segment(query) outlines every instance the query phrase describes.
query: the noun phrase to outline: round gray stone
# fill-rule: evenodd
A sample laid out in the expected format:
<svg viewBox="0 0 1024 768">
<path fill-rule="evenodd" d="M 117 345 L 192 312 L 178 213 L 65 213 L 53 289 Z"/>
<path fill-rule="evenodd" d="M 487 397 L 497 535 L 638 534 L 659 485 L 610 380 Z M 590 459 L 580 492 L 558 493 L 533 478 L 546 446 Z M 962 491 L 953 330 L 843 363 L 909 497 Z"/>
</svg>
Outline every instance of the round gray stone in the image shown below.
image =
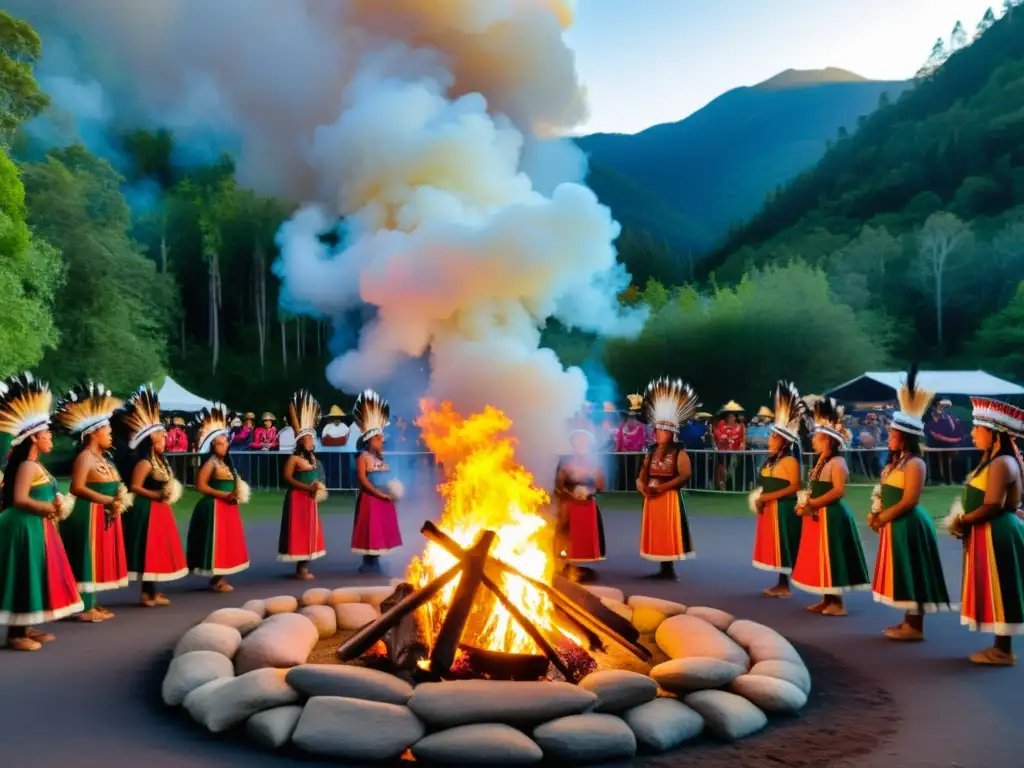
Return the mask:
<svg viewBox="0 0 1024 768">
<path fill-rule="evenodd" d="M 229 679 L 216 680 L 197 689 L 185 698 L 184 707 L 195 720 L 214 733 L 223 732 L 261 711 L 295 703 L 300 696 L 285 681 L 285 670 L 271 669 L 260 669 Z"/>
<path fill-rule="evenodd" d="M 412 746 L 412 752 L 416 760 L 441 765 L 527 765 L 536 763 L 543 759 L 543 750 L 523 732 L 504 724 L 488 723 L 459 726 L 430 734 Z"/>
<path fill-rule="evenodd" d="M 688 657 L 667 661 L 652 668 L 650 675 L 663 689 L 676 693 L 683 693 L 701 690 L 719 688 L 727 685 L 744 673 L 744 669 L 738 665 L 712 658 Z"/>
<path fill-rule="evenodd" d="M 258 745 L 270 750 L 278 749 L 285 745 L 291 738 L 304 707 L 297 705 L 288 705 L 263 711 L 251 716 L 246 722 L 246 731 L 250 738 Z"/>
<path fill-rule="evenodd" d="M 686 612 L 686 606 L 679 603 L 646 596 L 635 595 L 630 597 L 627 603 L 633 610 L 632 623 L 642 634 L 654 633 L 663 621 L 672 616 L 678 615 Z"/>
<path fill-rule="evenodd" d="M 294 613 L 298 608 L 298 601 L 296 597 L 288 595 L 283 595 L 264 599 L 268 616 L 271 616 L 284 613 Z"/>
<path fill-rule="evenodd" d="M 242 642 L 242 637 L 237 629 L 220 624 L 210 623 L 201 623 L 188 631 L 177 643 L 174 652 L 175 657 L 188 653 L 198 651 L 211 651 L 219 653 L 230 659 L 235 656 Z"/>
<path fill-rule="evenodd" d="M 338 697 L 314 697 L 308 700 L 292 737 L 293 743 L 301 749 L 318 756 L 345 760 L 379 761 L 396 759 L 426 734 L 423 725 L 408 707 L 378 702 Z"/>
<path fill-rule="evenodd" d="M 267 614 L 265 601 L 258 599 L 254 599 L 246 602 L 242 607 L 243 610 L 250 611 L 257 614 L 262 620 Z"/>
<path fill-rule="evenodd" d="M 669 617 L 658 628 L 656 634 L 657 645 L 672 659 L 691 657 L 715 658 L 741 666 L 745 671 L 749 666 L 749 659 L 746 652 L 727 635 L 703 619 L 685 614 Z"/>
<path fill-rule="evenodd" d="M 215 610 L 205 618 L 203 623 L 219 624 L 237 629 L 240 634 L 244 636 L 259 626 L 262 621 L 261 615 L 247 609 L 227 607 Z"/>
<path fill-rule="evenodd" d="M 288 684 L 307 697 L 330 696 L 369 700 L 405 706 L 414 692 L 412 686 L 393 675 L 377 670 L 340 664 L 307 664 L 289 670 L 286 677 Z"/>
<path fill-rule="evenodd" d="M 759 623 L 747 620 L 737 620 L 728 628 L 728 635 L 747 651 L 751 660 L 755 664 L 762 661 L 775 660 L 789 661 L 795 663 L 803 663 L 799 654 L 788 640 L 772 628 Z"/>
<path fill-rule="evenodd" d="M 785 681 L 794 685 L 805 693 L 809 695 L 811 691 L 811 679 L 809 671 L 803 663 L 779 660 L 769 660 L 756 663 L 750 670 L 749 674 L 771 677 Z"/>
<path fill-rule="evenodd" d="M 194 651 L 180 655 L 172 660 L 162 684 L 162 698 L 166 705 L 173 706 L 181 705 L 188 694 L 203 685 L 214 680 L 233 677 L 234 669 L 231 660 L 222 654 L 214 651 Z"/>
<path fill-rule="evenodd" d="M 303 594 L 299 600 L 299 605 L 304 607 L 314 605 L 327 605 L 329 601 L 333 590 L 322 587 L 310 588 Z"/>
<path fill-rule="evenodd" d="M 659 684 L 646 675 L 624 670 L 604 670 L 591 673 L 579 681 L 579 687 L 594 693 L 598 698 L 594 711 L 614 714 L 653 700 L 657 695 Z"/>
<path fill-rule="evenodd" d="M 768 722 L 766 714 L 747 699 L 735 694 L 719 690 L 705 690 L 689 694 L 683 699 L 683 703 L 695 710 L 704 719 L 706 730 L 718 738 L 727 741 L 736 741 L 763 729 Z"/>
<path fill-rule="evenodd" d="M 633 731 L 640 748 L 655 753 L 671 750 L 700 735 L 704 728 L 704 721 L 700 714 L 677 699 L 662 697 L 629 710 L 622 715 L 623 719 Z"/>
<path fill-rule="evenodd" d="M 731 691 L 746 698 L 762 710 L 769 713 L 784 715 L 795 714 L 807 704 L 807 694 L 795 685 L 784 680 L 766 676 L 748 674 L 736 678 L 729 687 Z"/>
<path fill-rule="evenodd" d="M 434 728 L 446 728 L 473 723 L 499 722 L 515 726 L 530 725 L 560 717 L 582 713 L 593 707 L 597 701 L 597 696 L 591 692 L 567 683 L 535 681 L 502 681 L 468 680 L 421 684 L 414 689 L 408 705 L 419 717 Z"/>
<path fill-rule="evenodd" d="M 714 626 L 721 631 L 726 631 L 735 620 L 734 616 L 726 612 L 716 608 L 701 606 L 692 606 L 687 609 L 686 614 L 692 616 L 703 619 Z"/>
<path fill-rule="evenodd" d="M 332 606 L 324 605 L 309 605 L 299 609 L 298 614 L 306 617 L 315 625 L 318 631 L 320 639 L 325 639 L 334 635 L 337 631 L 337 618 L 335 610 Z"/>
<path fill-rule="evenodd" d="M 305 616 L 293 613 L 284 613 L 270 616 L 255 630 L 243 639 L 235 659 L 236 672 L 241 674 L 265 667 L 288 668 L 304 664 L 319 640 L 319 632 L 311 620 Z"/>
<path fill-rule="evenodd" d="M 536 727 L 533 732 L 533 738 L 543 751 L 546 759 L 577 764 L 594 763 L 630 759 L 636 755 L 637 743 L 633 731 L 622 719 L 608 714 L 581 714 L 556 719 Z"/>
</svg>

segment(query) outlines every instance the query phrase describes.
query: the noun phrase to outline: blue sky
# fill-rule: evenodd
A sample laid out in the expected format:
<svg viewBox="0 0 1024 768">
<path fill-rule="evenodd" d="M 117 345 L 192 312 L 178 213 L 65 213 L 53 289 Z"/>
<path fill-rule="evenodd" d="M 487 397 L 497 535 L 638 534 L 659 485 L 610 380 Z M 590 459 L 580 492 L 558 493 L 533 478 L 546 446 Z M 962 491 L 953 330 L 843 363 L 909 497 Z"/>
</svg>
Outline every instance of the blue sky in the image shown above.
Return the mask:
<svg viewBox="0 0 1024 768">
<path fill-rule="evenodd" d="M 1003 0 L 577 0 L 576 23 L 566 36 L 577 57 L 579 73 L 590 94 L 591 118 L 578 132 L 635 132 L 654 124 L 680 120 L 730 88 L 758 83 L 785 69 L 818 69 L 833 65 L 873 79 L 907 79 L 915 74 L 938 36 L 947 37 L 959 18 L 971 35 L 989 5 L 998 13 Z"/>
</svg>

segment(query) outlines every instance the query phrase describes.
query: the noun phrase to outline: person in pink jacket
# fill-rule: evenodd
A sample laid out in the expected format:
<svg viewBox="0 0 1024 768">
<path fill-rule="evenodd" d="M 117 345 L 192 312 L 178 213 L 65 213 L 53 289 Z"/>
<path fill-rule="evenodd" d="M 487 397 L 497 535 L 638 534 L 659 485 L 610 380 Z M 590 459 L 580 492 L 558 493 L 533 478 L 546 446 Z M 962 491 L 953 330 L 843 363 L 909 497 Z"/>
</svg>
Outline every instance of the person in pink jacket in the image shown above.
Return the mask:
<svg viewBox="0 0 1024 768">
<path fill-rule="evenodd" d="M 620 427 L 616 435 L 615 444 L 615 452 L 620 453 L 641 453 L 647 448 L 647 430 L 644 424 L 639 421 L 639 416 L 642 405 L 642 397 L 636 394 L 627 396 L 630 404 L 626 419 Z"/>
</svg>

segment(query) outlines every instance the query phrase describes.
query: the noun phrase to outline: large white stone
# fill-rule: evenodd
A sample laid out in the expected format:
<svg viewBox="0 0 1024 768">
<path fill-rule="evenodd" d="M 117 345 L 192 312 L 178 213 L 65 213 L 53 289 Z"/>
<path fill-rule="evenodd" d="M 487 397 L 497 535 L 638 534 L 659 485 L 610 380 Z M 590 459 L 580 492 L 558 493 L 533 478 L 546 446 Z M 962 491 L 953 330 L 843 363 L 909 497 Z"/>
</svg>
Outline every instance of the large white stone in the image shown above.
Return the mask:
<svg viewBox="0 0 1024 768">
<path fill-rule="evenodd" d="M 622 719 L 608 714 L 580 714 L 556 719 L 536 727 L 533 732 L 533 737 L 548 760 L 579 764 L 631 759 L 636 754 L 637 744 L 633 731 Z"/>
<path fill-rule="evenodd" d="M 304 707 L 297 705 L 288 705 L 263 711 L 251 716 L 246 723 L 246 730 L 251 739 L 258 745 L 271 750 L 284 746 L 291 738 Z"/>
<path fill-rule="evenodd" d="M 626 603 L 633 609 L 632 621 L 637 630 L 643 634 L 654 633 L 663 621 L 669 617 L 681 614 L 686 612 L 686 606 L 679 603 L 652 597 L 637 595 L 632 595 Z"/>
<path fill-rule="evenodd" d="M 650 675 L 663 689 L 676 693 L 686 693 L 694 691 L 724 687 L 745 672 L 744 668 L 732 663 L 713 658 L 687 657 L 670 660 L 651 668 Z"/>
<path fill-rule="evenodd" d="M 360 589 L 360 601 L 372 606 L 379 611 L 381 603 L 395 592 L 395 588 L 389 585 L 383 586 L 365 587 Z"/>
<path fill-rule="evenodd" d="M 313 697 L 307 702 L 292 738 L 294 745 L 317 756 L 340 759 L 366 761 L 395 760 L 425 735 L 424 725 L 407 707 L 378 702 L 339 697 Z"/>
<path fill-rule="evenodd" d="M 331 595 L 328 601 L 328 605 L 336 605 L 346 603 L 357 603 L 361 602 L 360 597 L 360 589 L 357 587 L 344 587 L 331 590 Z"/>
<path fill-rule="evenodd" d="M 446 728 L 473 723 L 501 722 L 511 725 L 529 725 L 556 718 L 585 712 L 597 703 L 597 695 L 568 683 L 533 681 L 501 681 L 469 680 L 421 684 L 414 689 L 408 705 L 420 718 L 435 728 Z"/>
<path fill-rule="evenodd" d="M 337 631 L 337 619 L 335 610 L 332 606 L 324 605 L 308 605 L 299 609 L 299 615 L 305 616 L 314 624 L 318 631 L 320 639 L 325 639 L 334 635 Z"/>
<path fill-rule="evenodd" d="M 162 684 L 162 698 L 166 705 L 179 706 L 188 694 L 199 687 L 213 680 L 234 677 L 234 669 L 231 660 L 222 654 L 214 651 L 194 651 L 180 655 L 172 660 Z"/>
<path fill-rule="evenodd" d="M 622 590 L 613 587 L 594 585 L 582 585 L 584 589 L 595 595 L 603 600 L 606 599 L 621 603 L 626 603 L 624 594 Z"/>
<path fill-rule="evenodd" d="M 694 616 L 683 614 L 666 619 L 658 628 L 656 634 L 656 643 L 671 658 L 701 657 L 715 658 L 741 666 L 745 672 L 749 665 L 749 660 L 745 651 L 724 633 L 704 620 Z"/>
<path fill-rule="evenodd" d="M 188 631 L 177 643 L 174 652 L 175 657 L 188 653 L 198 651 L 211 651 L 219 653 L 230 659 L 236 655 L 243 638 L 237 629 L 220 624 L 210 623 L 201 623 Z"/>
<path fill-rule="evenodd" d="M 299 599 L 299 605 L 303 607 L 314 605 L 328 605 L 332 594 L 332 590 L 324 587 L 316 587 L 307 590 Z"/>
<path fill-rule="evenodd" d="M 256 614 L 262 619 L 267 615 L 265 601 L 258 599 L 254 599 L 246 602 L 242 607 L 243 610 L 251 611 Z"/>
<path fill-rule="evenodd" d="M 373 606 L 363 603 L 342 603 L 334 605 L 338 627 L 342 631 L 348 631 L 357 630 L 366 625 L 376 621 L 379 615 L 378 611 Z"/>
<path fill-rule="evenodd" d="M 607 713 L 617 713 L 652 700 L 657 696 L 658 684 L 646 675 L 624 670 L 604 670 L 591 673 L 578 682 L 580 687 L 593 693 L 599 698 L 593 711 Z"/>
<path fill-rule="evenodd" d="M 715 736 L 723 740 L 732 741 L 746 737 L 764 728 L 767 723 L 767 717 L 763 711 L 746 699 L 738 695 L 720 690 L 706 690 L 692 693 L 684 698 L 683 703 L 695 710 L 704 720 L 706 729 Z"/>
<path fill-rule="evenodd" d="M 703 619 L 721 631 L 725 632 L 735 620 L 734 616 L 726 612 L 716 608 L 704 606 L 691 606 L 686 611 L 687 615 Z"/>
<path fill-rule="evenodd" d="M 777 678 L 759 675 L 747 674 L 736 678 L 729 687 L 731 691 L 746 698 L 767 713 L 784 715 L 795 714 L 807 704 L 807 694 L 795 685 Z"/>
<path fill-rule="evenodd" d="M 684 743 L 700 735 L 704 728 L 704 721 L 700 714 L 677 699 L 662 697 L 629 710 L 621 715 L 624 720 L 633 731 L 640 748 L 652 752 L 663 752 L 674 749 Z"/>
<path fill-rule="evenodd" d="M 298 608 L 298 601 L 296 597 L 288 595 L 283 595 L 264 599 L 268 616 L 286 613 L 294 613 Z"/>
<path fill-rule="evenodd" d="M 372 700 L 405 706 L 413 692 L 412 686 L 391 674 L 367 668 L 340 664 L 308 664 L 293 668 L 287 673 L 286 682 L 307 697 L 328 696 Z"/>
<path fill-rule="evenodd" d="M 270 616 L 255 630 L 243 639 L 235 659 L 236 673 L 241 674 L 265 667 L 286 668 L 304 664 L 319 640 L 319 633 L 315 625 L 307 617 L 292 613 L 284 613 Z"/>
<path fill-rule="evenodd" d="M 295 703 L 300 697 L 285 681 L 286 670 L 266 668 L 253 671 L 234 678 L 214 681 L 198 688 L 186 697 L 184 705 L 192 718 L 214 733 L 223 732 L 260 711 Z M 218 685 L 211 690 L 210 685 Z"/>
<path fill-rule="evenodd" d="M 749 673 L 751 675 L 765 676 L 783 680 L 796 686 L 806 694 L 811 694 L 811 678 L 809 672 L 804 664 L 780 660 L 760 661 L 752 666 Z"/>
<path fill-rule="evenodd" d="M 747 620 L 737 620 L 729 627 L 728 635 L 746 650 L 753 664 L 763 661 L 775 660 L 788 661 L 795 663 L 803 663 L 799 654 L 788 640 L 772 628 L 759 623 Z"/>
<path fill-rule="evenodd" d="M 540 747 L 524 733 L 505 724 L 487 723 L 460 726 L 430 734 L 412 746 L 412 753 L 416 760 L 437 765 L 527 765 L 536 763 L 543 759 L 543 753 Z"/>
<path fill-rule="evenodd" d="M 240 608 L 225 607 L 214 611 L 206 617 L 203 623 L 221 624 L 238 630 L 240 634 L 244 636 L 259 626 L 262 621 L 262 616 L 252 611 Z"/>
</svg>

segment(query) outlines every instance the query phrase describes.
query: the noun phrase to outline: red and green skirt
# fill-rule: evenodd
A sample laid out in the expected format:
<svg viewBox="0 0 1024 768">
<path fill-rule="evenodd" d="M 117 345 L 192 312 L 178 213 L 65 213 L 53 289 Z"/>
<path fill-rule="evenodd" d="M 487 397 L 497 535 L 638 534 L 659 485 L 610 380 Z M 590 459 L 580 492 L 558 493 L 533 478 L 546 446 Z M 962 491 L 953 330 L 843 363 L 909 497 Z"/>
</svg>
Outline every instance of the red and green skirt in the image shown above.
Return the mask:
<svg viewBox="0 0 1024 768">
<path fill-rule="evenodd" d="M 279 539 L 277 560 L 281 562 L 303 562 L 324 557 L 326 553 L 323 533 L 316 500 L 310 493 L 290 488 L 285 496 Z"/>
<path fill-rule="evenodd" d="M 196 504 L 191 518 L 187 535 L 187 566 L 192 573 L 203 576 L 223 576 L 237 573 L 249 568 L 249 558 L 239 505 L 204 495 Z"/>
<path fill-rule="evenodd" d="M 663 493 L 655 497 L 645 497 L 643 512 L 640 545 L 640 553 L 643 558 L 657 562 L 669 562 L 694 558 L 695 554 L 687 520 L 681 492 L 677 490 Z"/>
<path fill-rule="evenodd" d="M 790 574 L 794 567 L 801 537 L 801 519 L 796 513 L 796 494 L 765 504 L 761 513 L 757 516 L 752 561 L 754 568 L 785 574 Z M 770 493 L 778 491 L 788 486 L 790 481 L 780 478 L 761 476 L 760 481 L 763 492 Z"/>
<path fill-rule="evenodd" d="M 189 571 L 172 507 L 165 502 L 152 500 L 141 496 L 136 496 L 135 503 L 123 516 L 123 523 L 129 579 L 147 582 L 166 582 L 183 578 Z"/>
<path fill-rule="evenodd" d="M 961 609 L 961 623 L 971 630 L 1006 636 L 1024 634 L 1024 526 L 1013 510 L 1004 510 L 996 518 L 971 527 L 965 539 Z M 963 509 L 971 511 L 983 503 L 983 494 L 968 485 Z M 969 498 L 972 491 L 976 492 L 981 499 Z"/>
<path fill-rule="evenodd" d="M 72 571 L 75 575 L 78 590 L 85 600 L 88 609 L 92 607 L 94 594 L 124 587 L 129 583 L 122 518 L 109 516 L 104 506 L 79 498 L 75 502 L 71 515 L 58 526 Z M 118 484 L 114 483 L 90 484 L 90 488 L 98 493 L 112 496 L 116 494 Z"/>
<path fill-rule="evenodd" d="M 900 609 L 912 614 L 952 611 L 956 607 L 950 600 L 942 569 L 935 526 L 928 514 L 918 506 L 882 527 L 872 586 L 875 601 Z M 903 494 L 903 489 L 882 484 L 882 506 L 888 508 L 899 502 Z"/>
<path fill-rule="evenodd" d="M 808 515 L 802 518 L 801 536 L 796 560 L 791 576 L 791 585 L 804 591 L 821 595 L 838 595 L 850 591 L 870 589 L 871 581 L 863 552 L 861 538 L 852 514 L 842 500 L 818 511 L 816 517 Z M 811 481 L 811 496 L 816 499 L 832 488 L 829 482 Z"/>
<path fill-rule="evenodd" d="M 564 522 L 567 526 L 567 533 L 564 540 L 562 558 L 569 563 L 585 563 L 605 560 L 605 542 L 602 517 L 596 499 L 591 498 L 585 501 L 566 499 L 561 502 L 561 510 Z"/>
<path fill-rule="evenodd" d="M 12 508 L 0 513 L 0 624 L 19 627 L 55 621 L 83 611 L 84 605 L 59 534 L 53 522 L 28 511 Z"/>
<path fill-rule="evenodd" d="M 351 549 L 353 553 L 372 556 L 387 554 L 402 546 L 402 540 L 398 522 L 397 508 L 394 502 L 381 499 L 370 493 L 361 491 L 357 496 L 351 543 Z"/>
</svg>

